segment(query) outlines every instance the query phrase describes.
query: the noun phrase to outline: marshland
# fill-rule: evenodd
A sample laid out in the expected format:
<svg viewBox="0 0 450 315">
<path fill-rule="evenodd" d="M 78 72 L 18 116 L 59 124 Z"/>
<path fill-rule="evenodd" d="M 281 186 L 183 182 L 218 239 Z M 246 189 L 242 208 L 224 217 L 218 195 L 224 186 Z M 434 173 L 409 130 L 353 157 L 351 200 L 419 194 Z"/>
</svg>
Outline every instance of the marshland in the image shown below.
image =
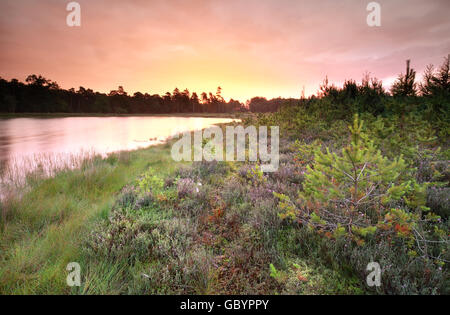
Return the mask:
<svg viewBox="0 0 450 315">
<path fill-rule="evenodd" d="M 1 0 L 0 5 L 0 207 L 0 294 L 132 295 L 450 295 L 450 169 L 450 54 L 449 0 L 343 1 L 262 0 L 107 1 Z M 243 160 L 229 159 L 223 150 L 230 139 L 235 145 Z M 204 304 L 203 298 L 190 297 L 187 301 Z M 178 148 L 191 149 L 181 160 Z M 298 308 L 303 302 L 294 297 L 290 302 Z M 271 311 L 277 307 L 268 296 Z M 200 151 L 199 159 L 188 159 Z M 164 306 L 180 308 L 175 302 Z"/>
<path fill-rule="evenodd" d="M 438 72 L 433 73 L 432 81 L 411 84 L 410 69 L 389 94 L 375 78 L 360 82 L 348 81 L 341 87 L 322 83 L 317 96 L 295 100 L 256 100 L 250 104 L 254 112 L 259 106 L 273 110 L 266 113 L 247 112 L 236 116 L 240 120 L 201 118 L 200 129 L 207 125 L 280 126 L 280 164 L 276 173 L 261 172 L 260 162 L 175 162 L 170 154 L 175 138 L 146 148 L 129 147 L 137 137 L 154 138 L 144 134 L 128 132 L 125 127 L 108 129 L 114 139 L 121 139 L 115 132 L 127 135 L 119 151 L 75 155 L 77 141 L 68 141 L 75 148 L 64 165 L 56 163 L 51 174 L 43 171 L 44 157 L 35 156 L 38 167 L 26 174 L 21 185 L 5 186 L 2 201 L 0 285 L 2 293 L 63 294 L 297 294 L 448 294 L 449 228 L 449 151 L 448 147 L 449 63 L 447 57 Z M 65 267 L 75 260 L 83 269 L 80 287 L 67 287 Z M 382 286 L 367 286 L 367 264 L 377 262 L 382 268 Z M 131 121 L 153 119 L 154 118 L 93 118 L 99 127 L 98 119 Z M 97 140 L 90 130 L 87 139 L 78 131 L 74 139 Z M 193 118 L 165 118 L 178 124 L 180 120 Z M 73 127 L 74 118 L 63 118 Z"/>
</svg>

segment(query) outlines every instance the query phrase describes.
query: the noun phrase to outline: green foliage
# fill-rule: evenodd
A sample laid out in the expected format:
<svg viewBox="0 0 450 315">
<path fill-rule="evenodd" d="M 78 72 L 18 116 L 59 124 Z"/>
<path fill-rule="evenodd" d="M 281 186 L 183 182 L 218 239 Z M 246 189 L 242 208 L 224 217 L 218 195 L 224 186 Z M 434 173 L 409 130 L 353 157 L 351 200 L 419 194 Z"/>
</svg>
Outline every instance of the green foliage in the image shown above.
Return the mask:
<svg viewBox="0 0 450 315">
<path fill-rule="evenodd" d="M 344 126 L 353 106 L 359 106 L 353 99 L 342 100 L 348 105 L 339 108 L 336 103 L 341 93 L 337 88 L 337 93 L 330 90 L 330 94 L 319 99 L 304 100 L 297 105 L 283 107 L 279 112 L 258 117 L 259 122 L 282 126 L 282 136 L 295 142 L 296 154 L 290 159 L 305 179 L 298 197 L 289 189 L 278 187 L 272 195 L 278 200 L 278 217 L 286 223 L 290 222 L 289 234 L 279 237 L 294 240 L 288 252 L 304 255 L 309 260 L 314 257 L 327 264 L 347 265 L 353 270 L 364 270 L 368 261 L 379 261 L 381 265 L 402 266 L 384 270 L 383 277 L 385 283 L 379 292 L 409 294 L 413 293 L 433 294 L 445 291 L 442 275 L 448 273 L 449 250 L 448 231 L 448 182 L 450 178 L 448 168 L 448 150 L 441 150 L 439 146 L 446 148 L 448 144 L 448 111 L 435 109 L 448 107 L 449 98 L 433 95 L 426 98 L 398 98 L 386 97 L 380 102 L 382 115 L 374 116 L 371 110 L 363 111 L 360 116 L 365 122 L 360 131 L 353 123 L 352 130 L 359 132 L 360 147 L 354 147 L 354 137 L 348 137 Z M 357 175 L 361 174 L 358 183 L 359 199 L 367 194 L 367 187 L 374 187 L 372 193 L 355 205 L 354 181 L 342 171 L 354 178 L 355 169 Z M 352 165 L 355 156 L 370 162 L 362 172 L 365 163 Z"/>
<path fill-rule="evenodd" d="M 1 211 L 7 210 L 6 221 L 2 221 L 3 228 L 0 232 L 0 243 L 2 260 L 0 262 L 0 291 L 5 294 L 66 294 L 73 293 L 67 285 L 65 268 L 70 261 L 78 261 L 87 273 L 89 268 L 83 259 L 83 241 L 92 231 L 94 221 L 107 219 L 113 208 L 133 207 L 133 200 L 137 201 L 142 197 L 137 195 L 138 189 L 122 189 L 148 168 L 149 160 L 153 170 L 160 174 L 168 171 L 174 166 L 170 157 L 170 147 L 159 146 L 118 155 L 116 159 L 103 159 L 99 157 L 75 162 L 83 167 L 76 169 L 61 169 L 53 178 L 45 178 L 34 176 L 32 182 L 28 182 L 24 189 L 8 196 L 8 199 L 2 202 Z M 98 291 L 102 288 L 110 293 L 117 293 L 116 287 L 109 286 L 112 275 L 120 277 L 116 272 L 126 269 L 118 260 L 115 265 L 99 262 L 100 257 L 94 257 L 98 267 L 95 279 L 83 277 L 83 281 L 96 281 L 86 285 L 95 286 Z M 123 280 L 115 283 L 123 286 Z"/>
<path fill-rule="evenodd" d="M 286 274 L 276 269 L 274 265 L 272 264 L 269 265 L 270 269 L 270 276 L 279 282 L 283 282 L 285 280 L 286 276 Z"/>
<path fill-rule="evenodd" d="M 156 175 L 154 171 L 150 167 L 143 175 L 139 182 L 139 186 L 142 192 L 153 192 L 157 193 L 161 192 L 164 187 L 164 180 Z"/>
<path fill-rule="evenodd" d="M 425 120 L 421 117 L 414 114 L 405 114 L 401 116 L 397 115 L 392 115 L 386 118 L 379 116 L 375 118 L 370 115 L 364 115 L 367 122 L 364 131 L 374 142 L 377 147 L 382 149 L 383 154 L 393 158 L 401 154 L 410 164 L 417 156 L 422 151 L 435 143 L 437 139 L 432 123 Z"/>
<path fill-rule="evenodd" d="M 392 236 L 405 240 L 407 247 L 413 250 L 420 250 L 424 257 L 433 257 L 433 251 L 444 255 L 446 238 L 441 236 L 437 244 L 432 251 L 424 249 L 420 244 L 434 235 L 427 222 L 439 220 L 439 217 L 429 212 L 430 208 L 426 206 L 428 183 L 419 184 L 412 175 L 414 170 L 407 167 L 406 163 L 401 156 L 392 160 L 382 156 L 380 151 L 363 131 L 363 122 L 356 116 L 350 129 L 351 141 L 340 153 L 331 152 L 328 147 L 324 153 L 320 147 L 316 148 L 314 160 L 307 165 L 303 190 L 299 192 L 299 199 L 294 202 L 283 193 L 273 193 L 279 201 L 280 218 L 293 220 L 331 239 L 347 238 L 361 245 L 375 236 L 380 237 Z M 390 204 L 401 206 L 408 210 L 397 208 L 389 208 Z M 421 215 L 426 215 L 427 219 L 422 222 Z"/>
<path fill-rule="evenodd" d="M 125 260 L 128 264 L 132 264 L 138 259 L 145 256 L 150 242 L 149 236 L 145 233 L 146 227 L 144 222 L 136 214 L 128 208 L 113 211 L 109 219 L 108 224 L 95 229 L 88 239 L 85 250 L 93 257 L 97 257 L 102 256 L 109 260 Z"/>
<path fill-rule="evenodd" d="M 297 215 L 297 210 L 295 206 L 292 203 L 289 197 L 283 194 L 273 192 L 274 196 L 279 199 L 279 201 L 278 206 L 280 210 L 279 217 L 282 219 L 286 219 L 288 218 L 292 220 L 295 220 Z"/>
<path fill-rule="evenodd" d="M 316 150 L 321 148 L 322 144 L 321 142 L 317 140 L 310 144 L 306 144 L 305 142 L 299 140 L 295 140 L 295 148 L 297 152 L 296 156 L 295 156 L 294 160 L 298 163 L 304 168 L 305 168 L 313 163 L 315 155 Z"/>
<path fill-rule="evenodd" d="M 325 153 L 318 148 L 315 149 L 315 162 L 307 166 L 307 171 L 303 185 L 303 190 L 299 194 L 300 209 L 298 213 L 302 219 L 316 227 L 332 232 L 336 229 L 338 223 L 346 228 L 348 232 L 352 233 L 354 223 L 359 227 L 366 227 L 376 223 L 378 218 L 382 215 L 383 204 L 400 199 L 404 194 L 405 184 L 400 181 L 406 169 L 406 165 L 401 156 L 392 161 L 382 156 L 380 152 L 362 131 L 363 122 L 356 116 L 353 124 L 350 128 L 351 134 L 351 142 L 339 154 L 332 152 L 327 148 Z M 318 219 L 318 216 L 328 218 L 328 220 Z"/>
<path fill-rule="evenodd" d="M 247 173 L 247 177 L 251 183 L 252 183 L 256 185 L 261 185 L 267 182 L 267 178 L 265 177 L 263 172 L 258 164 L 255 164 L 255 166 L 249 169 Z"/>
</svg>

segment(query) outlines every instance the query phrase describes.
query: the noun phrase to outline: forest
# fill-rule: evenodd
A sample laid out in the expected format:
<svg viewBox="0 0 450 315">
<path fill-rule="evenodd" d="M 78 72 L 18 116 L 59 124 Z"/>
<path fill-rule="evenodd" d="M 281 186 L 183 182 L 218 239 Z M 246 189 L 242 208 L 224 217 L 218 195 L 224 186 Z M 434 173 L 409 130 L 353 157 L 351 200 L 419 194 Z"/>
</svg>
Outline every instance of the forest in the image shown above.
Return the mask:
<svg viewBox="0 0 450 315">
<path fill-rule="evenodd" d="M 231 99 L 227 102 L 221 97 L 222 90 L 219 86 L 215 94 L 203 92 L 199 97 L 196 92 L 191 93 L 186 89 L 181 91 L 176 87 L 172 93 L 168 92 L 162 96 L 157 94 L 153 95 L 137 92 L 130 96 L 121 85 L 116 89 L 107 94 L 97 92 L 80 86 L 78 90 L 72 88 L 68 90 L 61 89 L 57 83 L 38 75 L 29 75 L 24 83 L 14 79 L 7 81 L 0 78 L 0 112 L 5 113 L 99 113 L 122 114 L 139 114 L 196 113 L 213 113 L 236 112 L 243 110 L 243 105 L 238 101 Z"/>
</svg>

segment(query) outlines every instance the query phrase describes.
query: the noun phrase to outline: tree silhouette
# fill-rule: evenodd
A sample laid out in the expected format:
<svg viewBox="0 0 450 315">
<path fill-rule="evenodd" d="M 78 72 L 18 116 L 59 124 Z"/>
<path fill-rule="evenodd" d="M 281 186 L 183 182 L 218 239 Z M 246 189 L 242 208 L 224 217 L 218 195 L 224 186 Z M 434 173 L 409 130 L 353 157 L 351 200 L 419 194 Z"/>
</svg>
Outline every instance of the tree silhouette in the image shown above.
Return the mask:
<svg viewBox="0 0 450 315">
<path fill-rule="evenodd" d="M 196 92 L 193 92 L 192 97 L 191 95 L 190 101 L 192 105 L 192 112 L 195 113 L 193 112 L 198 112 L 199 108 L 199 100 L 198 96 Z"/>
<path fill-rule="evenodd" d="M 423 82 L 419 84 L 419 88 L 422 95 L 426 96 L 437 95 L 450 95 L 450 55 L 445 58 L 443 63 L 439 69 L 435 70 L 433 65 L 428 65 L 425 70 L 423 78 Z"/>
<path fill-rule="evenodd" d="M 410 96 L 415 96 L 417 91 L 417 87 L 415 82 L 415 78 L 416 74 L 415 70 L 410 68 L 410 60 L 407 60 L 407 67 L 405 75 L 401 74 L 400 74 L 396 82 L 395 81 L 392 87 L 391 92 L 394 96 L 399 96 L 403 97 Z"/>
</svg>

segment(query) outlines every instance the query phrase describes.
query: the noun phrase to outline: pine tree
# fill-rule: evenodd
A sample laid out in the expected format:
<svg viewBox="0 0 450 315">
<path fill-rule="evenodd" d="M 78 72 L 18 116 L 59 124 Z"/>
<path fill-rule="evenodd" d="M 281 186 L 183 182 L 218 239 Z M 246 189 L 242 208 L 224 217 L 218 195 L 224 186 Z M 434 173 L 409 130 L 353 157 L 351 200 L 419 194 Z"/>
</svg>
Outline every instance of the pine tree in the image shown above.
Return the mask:
<svg viewBox="0 0 450 315">
<path fill-rule="evenodd" d="M 299 194 L 299 199 L 297 203 L 291 202 L 287 196 L 275 194 L 280 200 L 281 218 L 299 219 L 299 222 L 328 235 L 348 235 L 358 242 L 363 242 L 362 238 L 376 231 L 378 223 L 382 221 L 394 203 L 405 202 L 414 207 L 423 207 L 425 202 L 423 198 L 423 187 L 406 177 L 407 171 L 407 166 L 402 156 L 392 160 L 384 157 L 362 130 L 363 123 L 356 114 L 352 127 L 349 127 L 351 134 L 351 141 L 340 153 L 331 152 L 328 148 L 323 153 L 320 147 L 314 151 L 315 158 L 313 163 L 307 167 L 303 189 Z"/>
<path fill-rule="evenodd" d="M 417 85 L 415 82 L 416 71 L 414 69 L 410 68 L 410 60 L 407 60 L 407 65 L 406 74 L 404 74 L 406 75 L 400 74 L 397 80 L 393 85 L 391 91 L 391 93 L 395 96 L 415 96 L 417 91 Z"/>
<path fill-rule="evenodd" d="M 449 95 L 450 93 L 450 55 L 445 58 L 443 63 L 439 69 L 435 70 L 433 65 L 428 65 L 424 73 L 423 78 L 423 82 L 419 84 L 420 91 L 424 96 L 428 96 Z"/>
</svg>

